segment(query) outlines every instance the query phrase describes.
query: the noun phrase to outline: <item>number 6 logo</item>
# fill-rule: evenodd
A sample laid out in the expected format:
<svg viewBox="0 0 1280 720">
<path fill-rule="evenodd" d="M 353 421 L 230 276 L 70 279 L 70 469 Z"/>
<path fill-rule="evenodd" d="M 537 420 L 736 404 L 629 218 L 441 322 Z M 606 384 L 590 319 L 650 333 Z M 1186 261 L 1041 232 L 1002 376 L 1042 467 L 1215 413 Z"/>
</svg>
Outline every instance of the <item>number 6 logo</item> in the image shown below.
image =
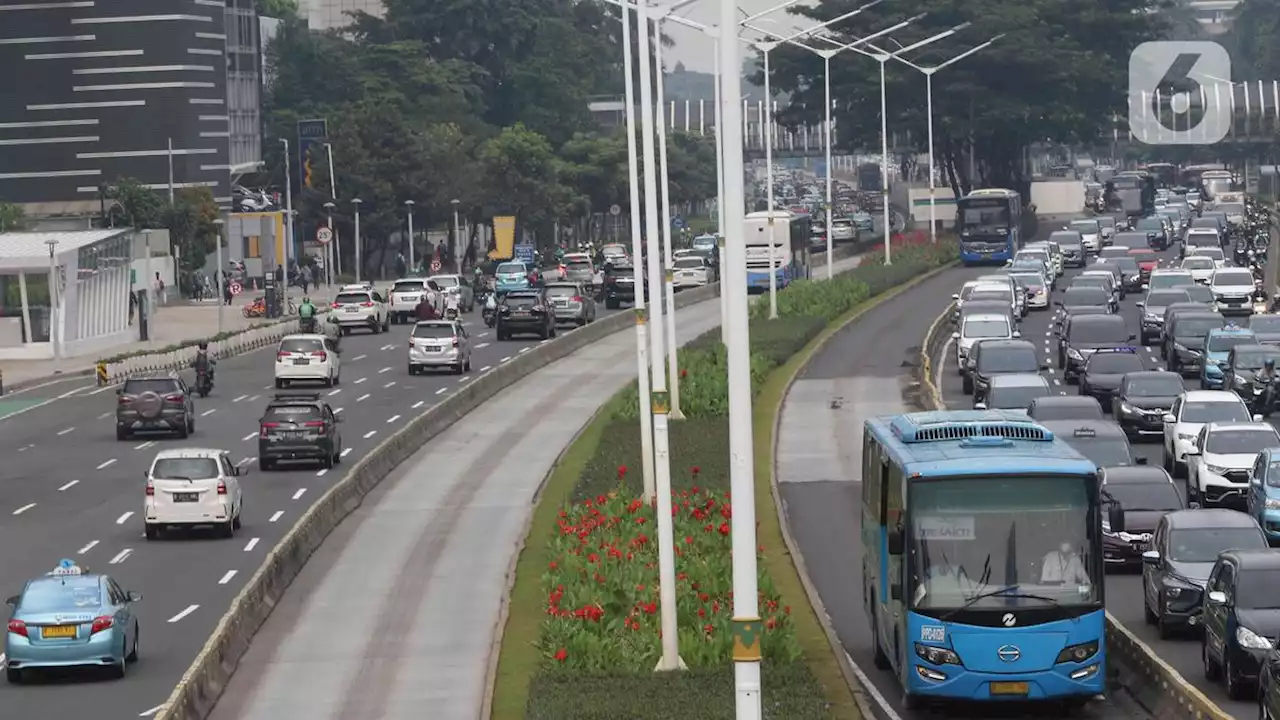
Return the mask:
<svg viewBox="0 0 1280 720">
<path fill-rule="evenodd" d="M 1150 42 L 1139 45 L 1129 56 L 1129 125 L 1135 140 L 1150 145 L 1190 145 L 1218 143 L 1228 135 L 1232 120 L 1231 60 L 1225 48 L 1215 42 L 1188 41 L 1184 42 Z"/>
</svg>

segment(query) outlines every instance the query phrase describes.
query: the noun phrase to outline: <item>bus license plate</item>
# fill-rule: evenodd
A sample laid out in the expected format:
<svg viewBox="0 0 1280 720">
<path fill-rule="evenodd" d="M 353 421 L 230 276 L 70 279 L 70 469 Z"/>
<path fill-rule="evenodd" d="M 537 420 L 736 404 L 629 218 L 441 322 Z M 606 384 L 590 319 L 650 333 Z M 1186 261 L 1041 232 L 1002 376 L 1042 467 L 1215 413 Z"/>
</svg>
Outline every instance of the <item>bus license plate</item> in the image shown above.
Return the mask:
<svg viewBox="0 0 1280 720">
<path fill-rule="evenodd" d="M 991 682 L 989 687 L 991 695 L 999 695 L 1004 696 L 1015 695 L 1024 696 L 1029 694 L 1029 684 L 1026 682 Z"/>
</svg>

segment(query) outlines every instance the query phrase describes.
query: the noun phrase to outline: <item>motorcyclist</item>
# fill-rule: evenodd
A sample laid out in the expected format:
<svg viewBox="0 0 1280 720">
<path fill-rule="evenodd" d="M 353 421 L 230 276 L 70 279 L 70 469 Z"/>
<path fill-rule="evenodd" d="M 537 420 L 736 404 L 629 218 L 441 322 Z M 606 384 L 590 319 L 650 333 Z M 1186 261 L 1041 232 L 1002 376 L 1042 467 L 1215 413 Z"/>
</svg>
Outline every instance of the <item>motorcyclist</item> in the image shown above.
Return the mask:
<svg viewBox="0 0 1280 720">
<path fill-rule="evenodd" d="M 1265 414 L 1269 414 L 1274 402 L 1274 383 L 1276 378 L 1275 365 L 1275 359 L 1269 358 L 1264 361 L 1264 366 L 1255 373 L 1254 380 L 1255 384 L 1264 389 L 1260 410 Z"/>
<path fill-rule="evenodd" d="M 305 333 L 314 333 L 316 330 L 316 321 L 317 309 L 311 301 L 309 297 L 304 297 L 298 309 L 300 321 L 300 330 Z"/>
<path fill-rule="evenodd" d="M 433 298 L 428 294 L 424 293 L 415 307 L 415 315 L 418 321 L 426 321 L 438 319 L 439 316 Z"/>
<path fill-rule="evenodd" d="M 208 342 L 202 341 L 197 344 L 197 352 L 190 365 L 198 374 L 202 371 L 206 373 L 208 381 L 210 387 L 212 387 L 214 379 L 216 364 L 216 360 L 208 353 Z"/>
</svg>

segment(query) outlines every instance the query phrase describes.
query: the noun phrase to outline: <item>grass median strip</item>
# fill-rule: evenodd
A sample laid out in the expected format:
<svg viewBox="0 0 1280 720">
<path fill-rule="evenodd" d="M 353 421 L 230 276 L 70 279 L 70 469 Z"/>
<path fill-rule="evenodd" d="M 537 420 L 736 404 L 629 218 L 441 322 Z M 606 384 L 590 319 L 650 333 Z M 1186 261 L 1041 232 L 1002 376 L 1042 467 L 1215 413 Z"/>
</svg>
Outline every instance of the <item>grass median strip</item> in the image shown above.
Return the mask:
<svg viewBox="0 0 1280 720">
<path fill-rule="evenodd" d="M 680 349 L 681 408 L 687 419 L 670 425 L 680 654 L 690 668 L 688 672 L 655 674 L 652 670 L 659 656 L 656 553 L 652 511 L 642 499 L 637 390 L 633 383 L 608 402 L 563 455 L 544 485 L 516 571 L 495 678 L 492 716 L 497 720 L 522 718 L 568 720 L 623 717 L 644 720 L 733 718 L 733 674 L 729 637 L 732 597 L 728 440 L 726 359 L 717 328 Z M 954 259 L 954 243 L 896 247 L 895 264 L 887 267 L 873 260 L 831 282 L 797 282 L 778 295 L 779 320 L 768 321 L 763 303 L 753 309 L 751 336 L 756 445 L 756 502 L 759 513 L 761 615 L 765 622 L 763 688 L 766 716 L 794 720 L 859 718 L 857 707 L 786 550 L 771 496 L 773 419 L 795 367 L 789 364 L 883 293 Z"/>
</svg>

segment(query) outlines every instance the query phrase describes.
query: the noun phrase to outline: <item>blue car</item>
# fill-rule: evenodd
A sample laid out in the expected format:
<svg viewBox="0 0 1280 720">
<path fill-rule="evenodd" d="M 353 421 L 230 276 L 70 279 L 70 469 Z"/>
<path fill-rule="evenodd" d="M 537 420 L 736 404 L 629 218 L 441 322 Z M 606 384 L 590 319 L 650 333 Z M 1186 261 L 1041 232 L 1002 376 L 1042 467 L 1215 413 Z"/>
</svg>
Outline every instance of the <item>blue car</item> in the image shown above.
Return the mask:
<svg viewBox="0 0 1280 720">
<path fill-rule="evenodd" d="M 854 225 L 860 233 L 872 233 L 874 230 L 874 220 L 871 214 L 864 211 L 856 211 L 851 217 Z"/>
<path fill-rule="evenodd" d="M 517 261 L 500 263 L 495 270 L 495 289 L 499 292 L 527 289 L 532 286 L 531 278 L 535 273 L 533 268 L 523 262 Z"/>
<path fill-rule="evenodd" d="M 1201 365 L 1200 374 L 1201 389 L 1216 390 L 1224 388 L 1225 373 L 1224 369 L 1232 348 L 1241 344 L 1259 344 L 1254 331 L 1229 324 L 1223 328 L 1210 330 L 1206 335 L 1204 347 L 1204 360 Z"/>
<path fill-rule="evenodd" d="M 133 607 L 142 596 L 124 590 L 108 576 L 89 572 L 69 560 L 62 560 L 57 568 L 44 576 L 27 582 L 21 594 L 8 598 L 7 603 L 14 609 L 8 622 L 5 644 L 5 667 L 8 682 L 22 683 L 25 671 L 45 668 L 107 667 L 115 678 L 124 678 L 128 664 L 137 660 L 139 625 Z"/>
<path fill-rule="evenodd" d="M 1268 448 L 1259 453 L 1250 472 L 1250 481 L 1247 498 L 1247 512 L 1262 528 L 1269 544 L 1273 546 L 1280 546 L 1280 448 Z"/>
</svg>

